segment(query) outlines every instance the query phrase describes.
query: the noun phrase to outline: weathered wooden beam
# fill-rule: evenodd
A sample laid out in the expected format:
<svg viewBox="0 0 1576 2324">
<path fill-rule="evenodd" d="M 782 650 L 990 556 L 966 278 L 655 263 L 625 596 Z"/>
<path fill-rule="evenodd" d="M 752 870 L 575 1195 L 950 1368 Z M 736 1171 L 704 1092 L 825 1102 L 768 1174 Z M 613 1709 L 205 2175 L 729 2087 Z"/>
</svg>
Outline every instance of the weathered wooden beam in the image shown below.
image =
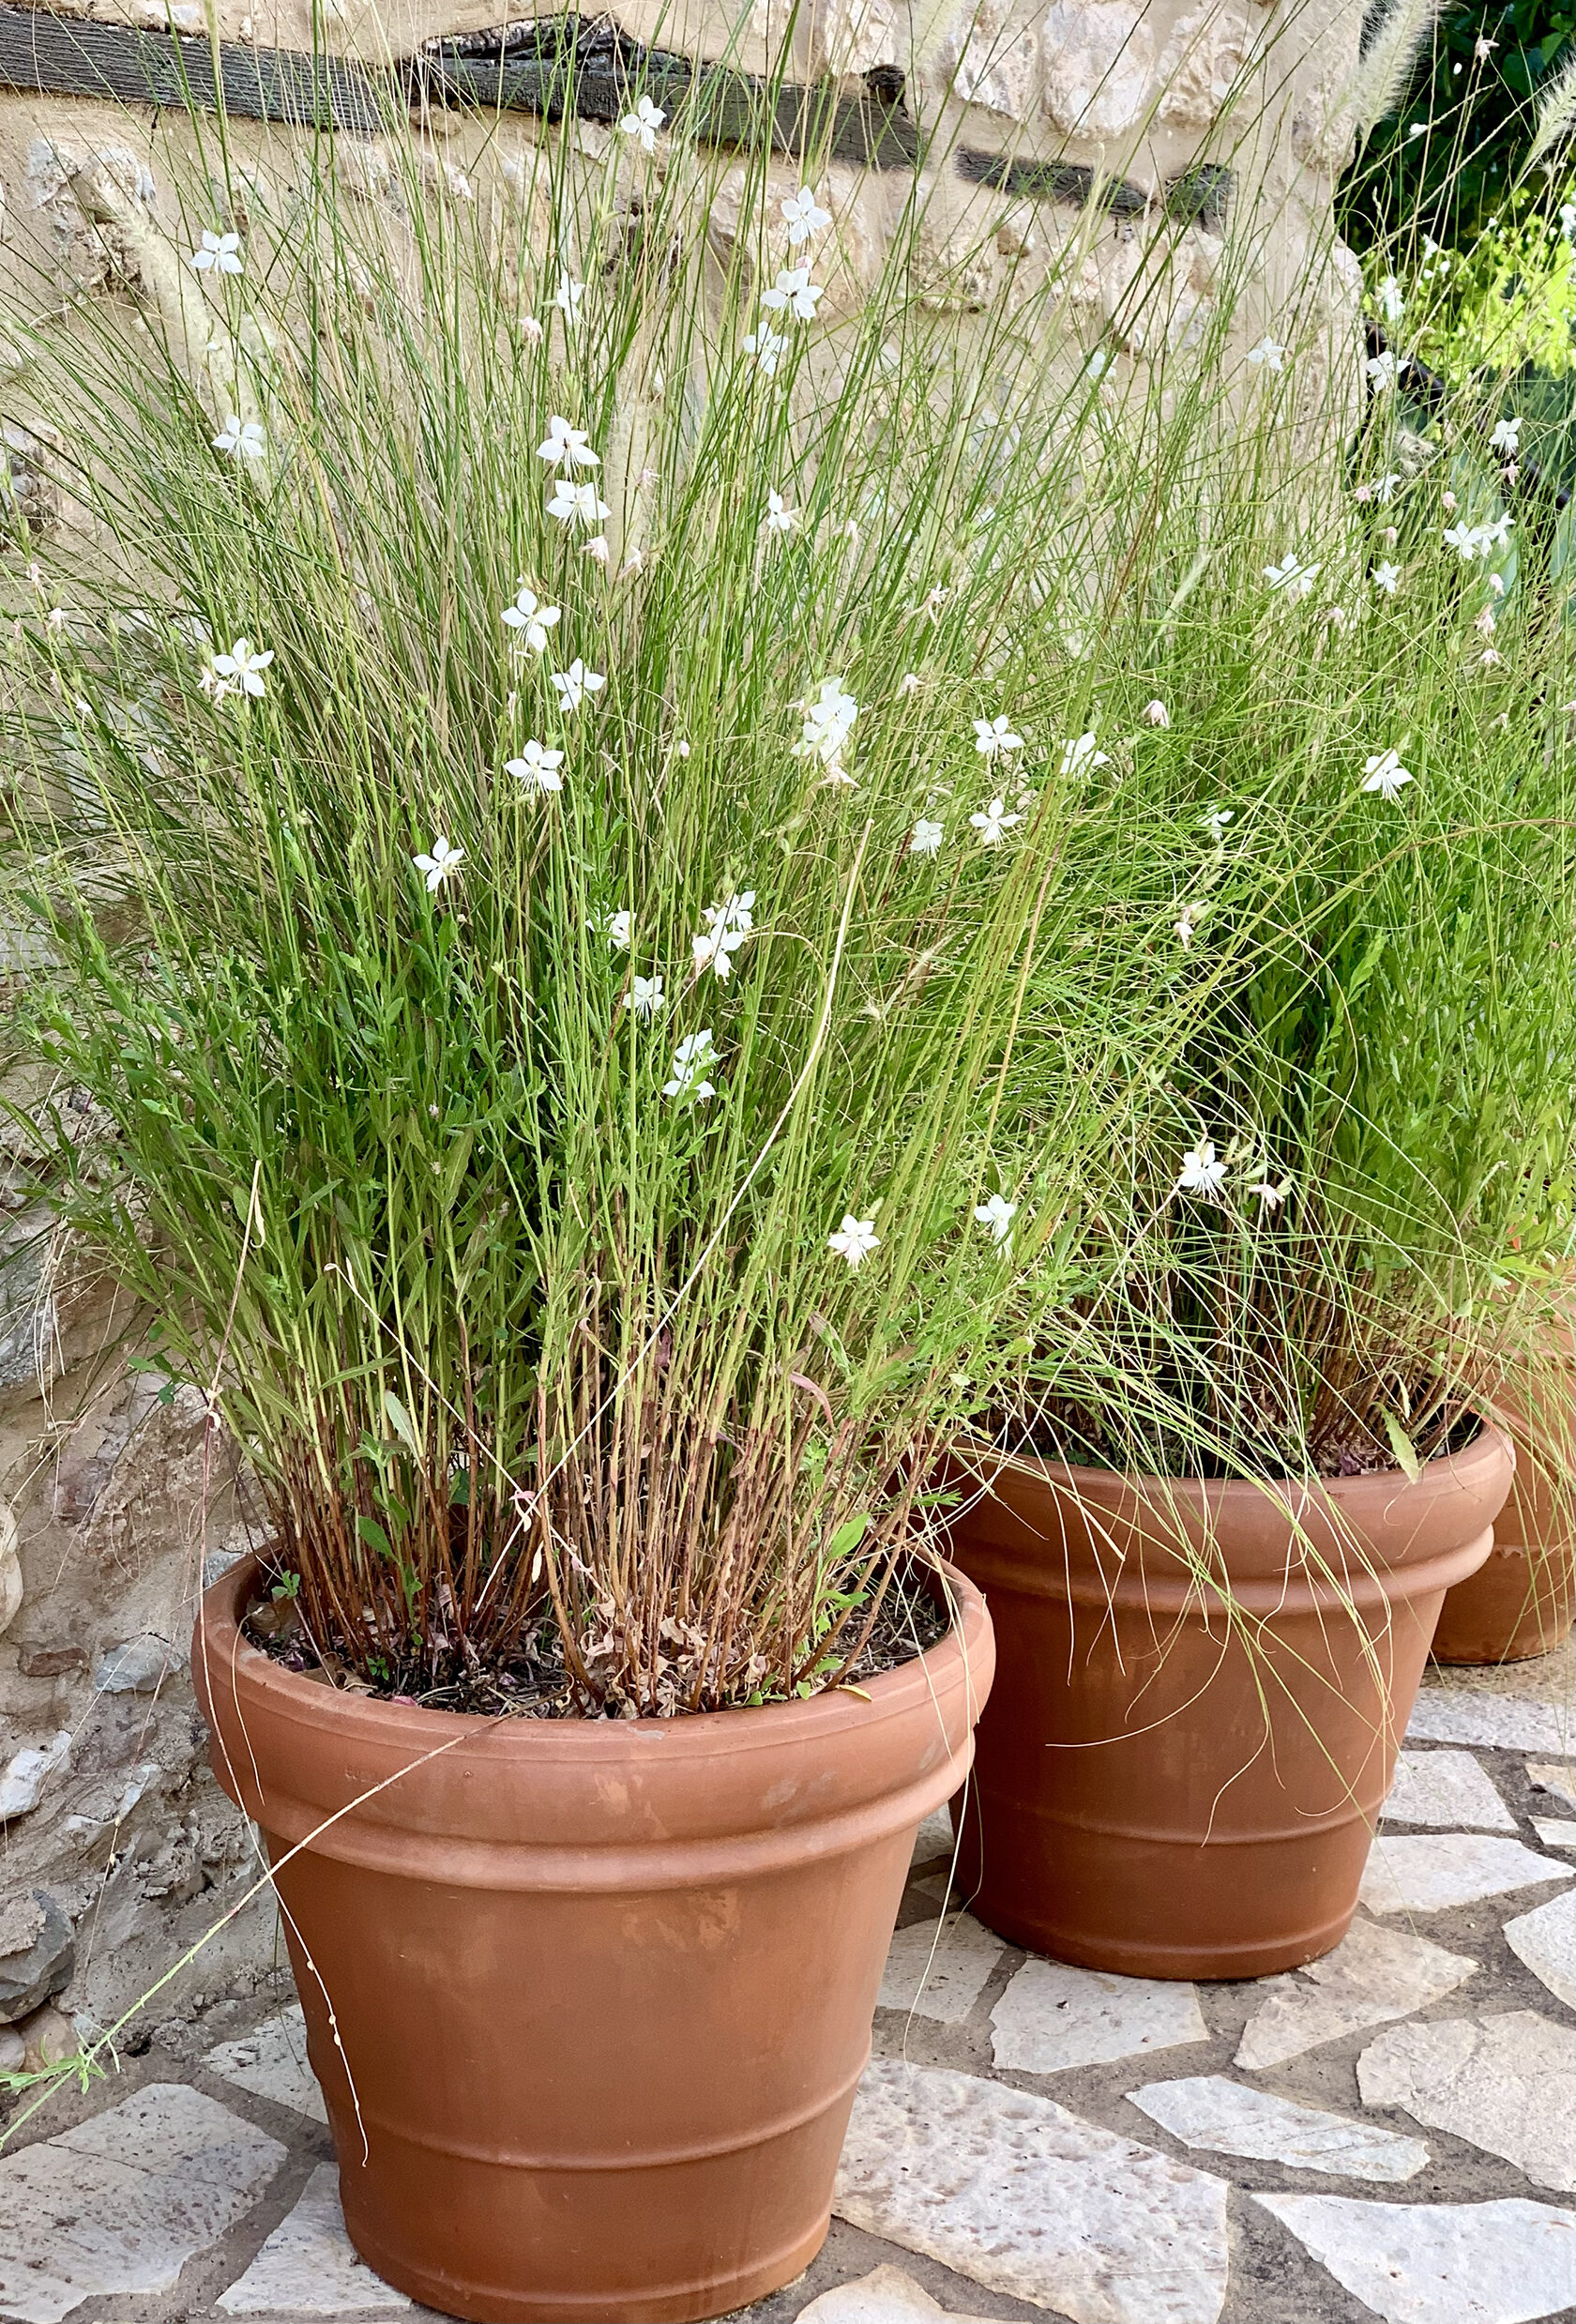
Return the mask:
<svg viewBox="0 0 1576 2324">
<path fill-rule="evenodd" d="M 284 52 L 190 38 L 65 18 L 45 9 L 0 6 L 0 85 L 31 93 L 90 98 L 175 111 L 223 111 L 239 117 L 373 134 L 386 126 L 391 106 L 404 109 L 394 83 L 371 77 L 362 68 L 323 55 Z"/>
</svg>

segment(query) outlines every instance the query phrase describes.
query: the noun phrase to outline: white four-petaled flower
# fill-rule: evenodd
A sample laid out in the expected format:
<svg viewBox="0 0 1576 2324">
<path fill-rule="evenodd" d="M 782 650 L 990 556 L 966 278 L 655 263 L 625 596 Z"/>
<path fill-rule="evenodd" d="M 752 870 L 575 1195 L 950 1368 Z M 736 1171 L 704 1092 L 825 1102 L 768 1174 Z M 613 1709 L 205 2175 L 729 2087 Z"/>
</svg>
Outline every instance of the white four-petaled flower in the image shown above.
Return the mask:
<svg viewBox="0 0 1576 2324">
<path fill-rule="evenodd" d="M 920 856 L 934 856 L 940 849 L 945 835 L 943 824 L 920 816 L 915 823 L 909 843 L 908 852 Z"/>
<path fill-rule="evenodd" d="M 456 873 L 464 860 L 463 851 L 451 845 L 445 834 L 435 838 L 430 854 L 417 853 L 412 859 L 414 866 L 424 874 L 427 891 L 435 895 L 445 883 Z"/>
<path fill-rule="evenodd" d="M 568 671 L 552 675 L 552 684 L 559 696 L 561 709 L 567 713 L 578 710 L 587 697 L 593 695 L 605 686 L 605 676 L 587 669 L 578 656 L 571 663 Z"/>
<path fill-rule="evenodd" d="M 228 652 L 216 654 L 210 662 L 211 671 L 225 691 L 232 691 L 260 699 L 265 691 L 263 673 L 274 662 L 273 651 L 254 652 L 249 640 L 243 637 L 234 641 Z M 223 698 L 219 685 L 213 689 L 216 700 Z"/>
<path fill-rule="evenodd" d="M 824 294 L 823 287 L 812 283 L 809 265 L 779 271 L 774 286 L 761 293 L 761 305 L 771 312 L 784 312 L 796 321 L 810 322 L 814 319 L 817 306 Z"/>
<path fill-rule="evenodd" d="M 1011 1237 L 1011 1223 L 1019 1206 L 1007 1200 L 997 1192 L 990 1195 L 985 1203 L 975 1207 L 973 1213 L 975 1221 L 988 1228 L 996 1246 L 1010 1252 Z"/>
<path fill-rule="evenodd" d="M 526 742 L 520 756 L 506 762 L 505 771 L 514 777 L 526 794 L 542 794 L 561 792 L 563 785 L 560 770 L 565 755 L 563 752 L 548 748 L 534 739 Z"/>
<path fill-rule="evenodd" d="M 1218 1158 L 1213 1142 L 1202 1139 L 1198 1147 L 1185 1154 L 1174 1191 L 1197 1194 L 1206 1201 L 1216 1201 L 1227 1174 L 1227 1162 Z"/>
<path fill-rule="evenodd" d="M 559 414 L 550 417 L 547 439 L 538 447 L 538 457 L 557 468 L 569 471 L 579 468 L 596 469 L 600 464 L 599 456 L 589 448 L 588 433 L 574 426 Z"/>
<path fill-rule="evenodd" d="M 837 761 L 850 736 L 858 714 L 858 706 L 854 697 L 845 691 L 840 677 L 832 676 L 822 680 L 818 696 L 798 705 L 803 714 L 801 739 L 794 748 L 795 756 L 816 757 L 828 767 Z"/>
<path fill-rule="evenodd" d="M 775 490 L 768 490 L 766 514 L 763 521 L 763 528 L 769 534 L 790 535 L 799 522 L 797 512 L 786 503 L 782 495 Z"/>
<path fill-rule="evenodd" d="M 1512 416 L 1497 422 L 1491 434 L 1491 448 L 1505 459 L 1516 459 L 1519 449 L 1519 431 L 1522 423 L 1520 418 Z"/>
<path fill-rule="evenodd" d="M 1384 393 L 1395 388 L 1399 369 L 1398 358 L 1393 350 L 1385 349 L 1367 359 L 1365 369 L 1367 376 L 1375 393 Z"/>
<path fill-rule="evenodd" d="M 1218 807 L 1210 810 L 1203 819 L 1213 842 L 1218 845 L 1223 843 L 1226 828 L 1234 819 L 1234 811 Z"/>
<path fill-rule="evenodd" d="M 998 755 L 1014 753 L 1023 748 L 1023 737 L 1012 730 L 1008 718 L 1004 714 L 998 714 L 993 719 L 975 719 L 976 750 L 988 760 L 994 760 Z"/>
<path fill-rule="evenodd" d="M 979 844 L 993 849 L 999 845 L 1007 830 L 1020 823 L 1022 818 L 1018 813 L 1007 813 L 1004 800 L 998 797 L 991 800 L 983 811 L 972 813 L 969 820 L 979 835 Z"/>
<path fill-rule="evenodd" d="M 1292 1182 L 1289 1178 L 1283 1179 L 1278 1187 L 1266 1178 L 1250 1187 L 1250 1192 L 1256 1197 L 1266 1211 L 1274 1211 L 1283 1201 Z"/>
<path fill-rule="evenodd" d="M 604 934 L 611 949 L 628 951 L 631 947 L 633 929 L 633 914 L 629 908 L 621 908 L 609 913 L 599 924 L 599 932 Z"/>
<path fill-rule="evenodd" d="M 708 1027 L 680 1040 L 675 1049 L 669 1081 L 664 1085 L 662 1094 L 669 1097 L 687 1096 L 699 1103 L 716 1094 L 714 1085 L 706 1076 L 718 1060 L 711 1031 Z"/>
<path fill-rule="evenodd" d="M 580 523 L 589 533 L 595 533 L 600 524 L 611 512 L 608 505 L 602 502 L 594 482 L 576 482 L 561 475 L 555 481 L 546 506 L 546 514 L 564 524 Z"/>
<path fill-rule="evenodd" d="M 567 269 L 561 269 L 557 287 L 551 303 L 563 313 L 567 327 L 577 323 L 584 288 L 583 283 L 574 281 Z"/>
<path fill-rule="evenodd" d="M 213 448 L 235 459 L 262 459 L 265 450 L 265 435 L 263 424 L 255 420 L 243 421 L 235 414 L 227 418 L 219 433 L 211 439 Z"/>
<path fill-rule="evenodd" d="M 644 152 L 649 155 L 655 152 L 656 135 L 666 120 L 666 114 L 654 103 L 649 95 L 643 94 L 633 111 L 624 115 L 617 124 L 621 132 L 628 137 L 637 140 Z"/>
<path fill-rule="evenodd" d="M 1395 800 L 1403 787 L 1415 779 L 1402 764 L 1398 752 L 1391 749 L 1378 754 L 1370 756 L 1365 763 L 1365 780 L 1361 787 L 1365 793 L 1379 794 L 1387 801 Z"/>
<path fill-rule="evenodd" d="M 1401 569 L 1387 559 L 1374 568 L 1371 576 L 1374 586 L 1387 595 L 1394 595 L 1401 577 Z"/>
<path fill-rule="evenodd" d="M 1402 319 L 1404 307 L 1404 299 L 1401 285 L 1394 274 L 1389 274 L 1379 283 L 1376 296 L 1382 315 L 1386 322 L 1393 325 Z"/>
<path fill-rule="evenodd" d="M 204 230 L 199 249 L 191 254 L 189 263 L 196 271 L 239 276 L 244 270 L 239 235 L 234 232 L 218 235 Z"/>
<path fill-rule="evenodd" d="M 519 634 L 520 642 L 538 654 L 545 653 L 549 643 L 548 631 L 561 620 L 561 607 L 541 603 L 523 579 L 519 584 L 516 603 L 504 609 L 501 617 L 506 626 Z"/>
<path fill-rule="evenodd" d="M 1266 335 L 1247 355 L 1247 360 L 1250 364 L 1260 366 L 1277 374 L 1283 372 L 1287 350 L 1284 344 Z"/>
<path fill-rule="evenodd" d="M 759 331 L 747 334 L 742 343 L 744 353 L 752 358 L 762 374 L 767 377 L 773 377 L 789 342 L 785 337 L 764 327 Z"/>
<path fill-rule="evenodd" d="M 874 1218 L 860 1219 L 850 1212 L 843 1216 L 841 1226 L 828 1238 L 828 1250 L 844 1260 L 851 1269 L 857 1269 L 862 1261 L 878 1248 L 880 1240 L 874 1230 Z"/>
<path fill-rule="evenodd" d="M 641 1021 L 648 1022 L 664 1009 L 663 980 L 660 975 L 649 978 L 637 975 L 632 979 L 629 991 L 626 994 L 624 1005 Z"/>
<path fill-rule="evenodd" d="M 1264 578 L 1272 590 L 1283 593 L 1291 602 L 1306 598 L 1311 591 L 1320 570 L 1317 564 L 1305 566 L 1294 552 L 1289 551 L 1281 564 L 1266 566 L 1264 570 Z"/>
<path fill-rule="evenodd" d="M 731 976 L 732 954 L 741 947 L 753 929 L 752 911 L 756 891 L 731 894 L 720 905 L 705 907 L 705 932 L 691 938 L 693 972 L 697 977 L 708 966 L 720 981 Z"/>
<path fill-rule="evenodd" d="M 788 241 L 792 247 L 799 247 L 812 235 L 831 223 L 831 214 L 820 206 L 811 189 L 802 185 L 797 193 L 784 200 L 779 207 L 788 229 Z"/>
<path fill-rule="evenodd" d="M 1099 751 L 1095 730 L 1088 730 L 1080 736 L 1064 741 L 1060 770 L 1063 777 L 1095 769 L 1110 763 L 1108 755 Z"/>
</svg>

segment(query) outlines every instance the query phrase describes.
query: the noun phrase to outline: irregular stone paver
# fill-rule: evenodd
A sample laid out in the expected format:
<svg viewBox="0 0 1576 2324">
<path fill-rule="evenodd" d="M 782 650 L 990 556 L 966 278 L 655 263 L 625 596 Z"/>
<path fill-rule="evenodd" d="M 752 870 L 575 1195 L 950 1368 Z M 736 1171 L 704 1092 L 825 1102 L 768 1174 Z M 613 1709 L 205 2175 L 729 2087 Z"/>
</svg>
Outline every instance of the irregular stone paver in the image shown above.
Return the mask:
<svg viewBox="0 0 1576 2324">
<path fill-rule="evenodd" d="M 1576 1891 L 1568 1891 L 1530 1912 L 1505 1923 L 1503 1934 L 1513 1951 L 1558 1998 L 1576 2009 Z"/>
<path fill-rule="evenodd" d="M 1358 1919 L 1332 1952 L 1300 1970 L 1263 1981 L 1263 1999 L 1247 2024 L 1234 2060 L 1238 2067 L 1260 2072 L 1344 2035 L 1404 2016 L 1452 1991 L 1478 1969 L 1478 1961 L 1410 1934 Z"/>
<path fill-rule="evenodd" d="M 86 2298 L 167 2290 L 183 2267 L 248 2210 L 286 2158 L 287 2148 L 200 2091 L 180 2085 L 154 2084 L 67 2132 L 0 2160 L 0 2314 L 32 2324 L 56 2324 Z"/>
<path fill-rule="evenodd" d="M 1576 1766 L 1528 1762 L 1526 1770 L 1529 1781 L 1534 1787 L 1545 1790 L 1576 1808 Z"/>
<path fill-rule="evenodd" d="M 993 2055 L 996 2067 L 1045 2074 L 1206 2040 L 1207 2030 L 1191 1983 L 1123 1977 L 1041 1959 L 1030 1959 L 1015 1974 L 992 2012 Z"/>
<path fill-rule="evenodd" d="M 265 2241 L 241 2279 L 219 2298 L 218 2306 L 228 2315 L 246 2316 L 278 2312 L 322 2316 L 369 2311 L 404 2311 L 413 2305 L 408 2297 L 384 2282 L 356 2253 L 344 2226 L 336 2165 L 324 2164 L 314 2169 L 296 2205 Z"/>
<path fill-rule="evenodd" d="M 923 1819 L 917 1833 L 910 1862 L 915 1865 L 922 1864 L 943 1855 L 951 1856 L 954 1841 L 948 1811 L 945 1807 L 932 1812 Z"/>
<path fill-rule="evenodd" d="M 1432 1751 L 1402 1751 L 1398 1757 L 1393 1785 L 1382 1811 L 1386 1822 L 1464 1829 L 1516 1830 L 1515 1820 L 1488 1775 L 1468 1751 L 1441 1749 Z"/>
<path fill-rule="evenodd" d="M 1407 1741 L 1438 1741 L 1568 1756 L 1576 1747 L 1576 1719 L 1550 1705 L 1527 1699 L 1481 1693 L 1463 1688 L 1426 1687 L 1419 1692 L 1406 1732 Z"/>
<path fill-rule="evenodd" d="M 1576 2212 L 1519 2198 L 1482 2203 L 1402 2206 L 1327 2195 L 1255 2194 L 1251 2199 L 1279 2218 L 1340 2283 L 1388 2324 L 1527 2324 L 1566 2312 L 1576 2300 Z"/>
<path fill-rule="evenodd" d="M 1357 2060 L 1358 2086 L 1364 2104 L 1398 2106 L 1427 2126 L 1448 2132 L 1516 2165 L 1537 2184 L 1563 2193 L 1576 2193 L 1576 2125 L 1571 2117 L 1576 2097 L 1576 2031 L 1529 2011 L 1515 2011 L 1477 2023 L 1458 2018 L 1390 2027 Z"/>
<path fill-rule="evenodd" d="M 1373 1844 L 1359 1890 L 1359 1901 L 1368 1910 L 1380 1913 L 1438 1911 L 1531 1886 L 1572 1877 L 1572 1868 L 1538 1854 L 1518 1841 L 1453 1832 L 1393 1838 L 1382 1835 Z"/>
<path fill-rule="evenodd" d="M 1376 2181 L 1402 2182 L 1413 2178 L 1430 2160 L 1423 2142 L 1327 2111 L 1299 2104 L 1220 2074 L 1151 2084 L 1129 2093 L 1129 2101 L 1189 2147 L 1282 2164 L 1290 2167 Z"/>
<path fill-rule="evenodd" d="M 917 1922 L 894 1933 L 877 2001 L 880 2007 L 914 2013 L 947 2025 L 963 2023 L 1003 1955 L 1003 1943 L 965 1913 L 955 1913 L 945 1920 Z"/>
<path fill-rule="evenodd" d="M 1576 1821 L 1549 1819 L 1533 1817 L 1533 1829 L 1542 1847 L 1576 1847 Z"/>
<path fill-rule="evenodd" d="M 1048 2307 L 1080 2324 L 1217 2324 L 1227 2285 L 1226 2188 L 1223 2181 L 1084 2121 L 1049 2100 L 967 2074 L 876 2059 L 860 2085 L 840 2170 L 833 2208 L 848 2222 L 939 2261 L 995 2290 Z"/>
<path fill-rule="evenodd" d="M 326 2103 L 307 2058 L 305 2020 L 298 2004 L 264 2024 L 249 2036 L 220 2044 L 205 2054 L 204 2064 L 216 2074 L 254 2094 L 290 2107 L 319 2121 L 326 2121 Z"/>
<path fill-rule="evenodd" d="M 933 2318 L 946 2313 L 953 2316 L 953 2324 L 987 2324 L 987 2320 L 948 2312 L 905 2271 L 894 2266 L 882 2265 L 864 2277 L 836 2286 L 811 2301 L 799 2314 L 798 2324 L 908 2324 L 916 2317 Z"/>
</svg>

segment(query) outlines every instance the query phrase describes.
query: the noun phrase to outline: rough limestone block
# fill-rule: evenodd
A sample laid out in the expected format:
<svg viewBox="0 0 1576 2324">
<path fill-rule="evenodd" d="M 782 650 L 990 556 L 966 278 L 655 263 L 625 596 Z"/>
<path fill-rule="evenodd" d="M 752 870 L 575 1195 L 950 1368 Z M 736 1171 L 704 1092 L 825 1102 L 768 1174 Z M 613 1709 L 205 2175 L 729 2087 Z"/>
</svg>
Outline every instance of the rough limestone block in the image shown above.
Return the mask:
<svg viewBox="0 0 1576 2324">
<path fill-rule="evenodd" d="M 1358 2086 L 1365 2104 L 1399 2107 L 1425 2125 L 1443 2130 L 1518 2165 L 1537 2184 L 1563 2193 L 1576 2193 L 1576 2141 L 1569 2104 L 1576 2092 L 1576 2031 L 1529 2011 L 1514 2011 L 1476 2023 L 1469 2020 L 1439 2020 L 1391 2027 L 1357 2060 Z"/>
<path fill-rule="evenodd" d="M 1568 1891 L 1533 1911 L 1506 1922 L 1503 1933 L 1510 1948 L 1558 1998 L 1576 2010 L 1576 1891 Z"/>
<path fill-rule="evenodd" d="M 205 2053 L 203 2062 L 210 2072 L 254 2094 L 289 2107 L 321 2122 L 327 2119 L 322 2092 L 308 2062 L 305 2022 L 301 2009 L 296 2004 L 265 2022 L 250 2035 L 229 2041 Z"/>
<path fill-rule="evenodd" d="M 41 1887 L 0 1900 L 0 2024 L 14 2023 L 25 2017 L 68 1983 L 75 1962 L 73 1924 L 53 1896 Z"/>
<path fill-rule="evenodd" d="M 1486 1772 L 1468 1751 L 1444 1749 L 1425 1752 L 1402 1750 L 1398 1758 L 1392 1787 L 1382 1814 L 1386 1822 L 1448 1828 L 1516 1831 L 1515 1820 Z"/>
<path fill-rule="evenodd" d="M 924 1920 L 894 1933 L 877 2001 L 879 2007 L 915 2013 L 944 2024 L 963 2023 L 1003 1955 L 1003 1944 L 965 1913 L 955 1913 L 940 1921 Z"/>
</svg>

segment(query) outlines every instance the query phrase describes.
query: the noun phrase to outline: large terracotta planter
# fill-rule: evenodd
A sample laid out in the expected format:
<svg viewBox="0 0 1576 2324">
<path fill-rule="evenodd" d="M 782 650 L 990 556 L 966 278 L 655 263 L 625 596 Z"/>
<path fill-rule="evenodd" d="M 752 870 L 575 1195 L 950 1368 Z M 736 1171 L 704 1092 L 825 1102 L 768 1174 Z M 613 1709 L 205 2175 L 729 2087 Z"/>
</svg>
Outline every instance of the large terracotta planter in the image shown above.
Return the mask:
<svg viewBox="0 0 1576 2324">
<path fill-rule="evenodd" d="M 1004 1936 L 1044 1953 L 1106 1970 L 1171 1978 L 1248 1978 L 1310 1962 L 1344 1934 L 1445 1590 L 1483 1562 L 1512 1471 L 1508 1442 L 1489 1428 L 1462 1455 L 1432 1462 L 1415 1486 L 1394 1472 L 1308 1487 L 1125 1479 L 1106 1472 L 957 1451 L 948 1472 L 970 1503 L 951 1523 L 951 1556 L 987 1593 L 995 1627 L 999 1678 L 978 1733 L 975 1774 L 962 1820 L 958 1879 L 977 1914 Z"/>
<path fill-rule="evenodd" d="M 237 1627 L 256 1584 L 250 1561 L 207 1594 L 192 1656 L 217 1776 L 267 1838 L 311 2058 L 327 2103 L 351 2240 L 380 2275 L 432 2306 L 467 2318 L 643 2324 L 713 2316 L 783 2286 L 810 2262 L 826 2232 L 835 2168 L 869 2045 L 873 2005 L 918 1821 L 963 1783 L 993 1663 L 991 1626 L 979 1595 L 955 1574 L 962 1621 L 932 1652 L 850 1693 L 672 1722 L 489 1721 L 369 1700 L 290 1674 L 246 1642 Z"/>
<path fill-rule="evenodd" d="M 1493 1552 L 1478 1572 L 1447 1591 L 1433 1642 L 1435 1659 L 1448 1663 L 1494 1663 L 1522 1660 L 1550 1651 L 1570 1634 L 1576 1605 L 1576 1338 L 1568 1321 L 1552 1328 L 1522 1364 L 1510 1370 L 1491 1401 L 1516 1448 L 1517 1466 L 1508 1499 L 1495 1522 Z"/>
</svg>

